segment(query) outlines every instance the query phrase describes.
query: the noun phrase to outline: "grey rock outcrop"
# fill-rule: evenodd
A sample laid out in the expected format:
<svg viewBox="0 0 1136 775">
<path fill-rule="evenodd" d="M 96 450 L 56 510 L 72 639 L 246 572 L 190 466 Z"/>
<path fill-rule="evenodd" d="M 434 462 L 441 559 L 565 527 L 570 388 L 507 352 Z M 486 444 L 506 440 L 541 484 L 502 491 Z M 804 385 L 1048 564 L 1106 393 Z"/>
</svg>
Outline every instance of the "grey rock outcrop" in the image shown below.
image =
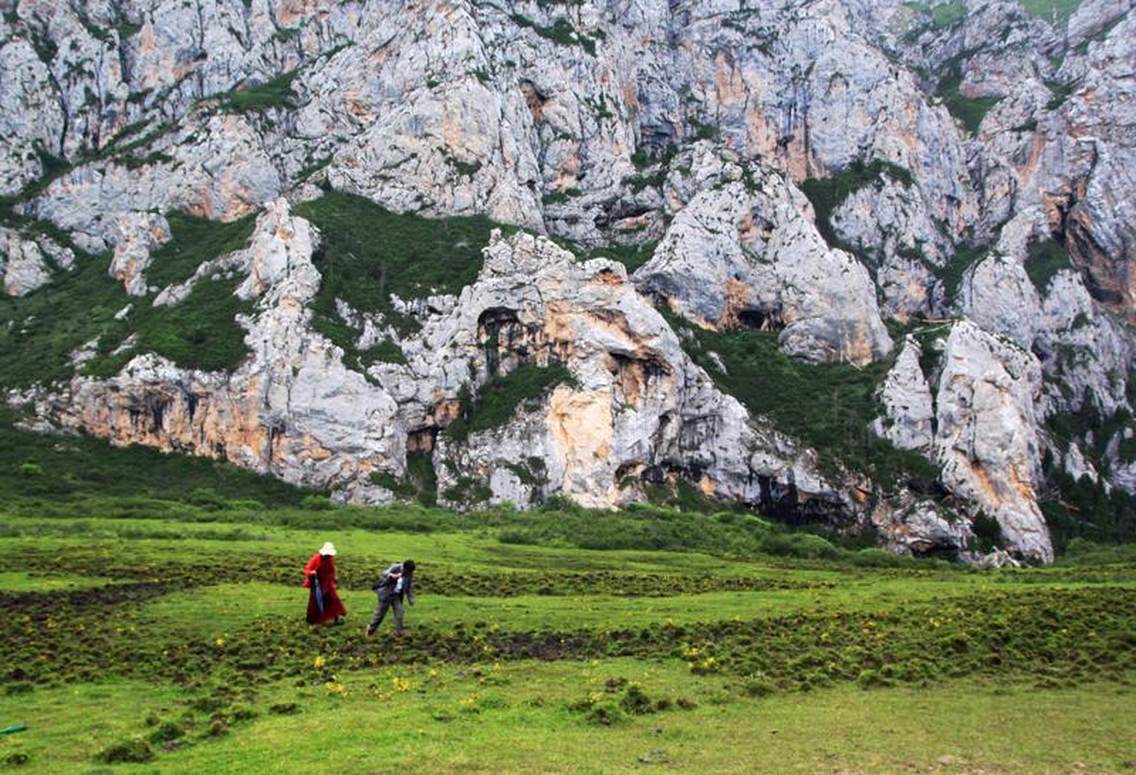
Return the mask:
<svg viewBox="0 0 1136 775">
<path fill-rule="evenodd" d="M 50 238 L 43 235 L 30 236 L 13 229 L 0 227 L 0 275 L 3 281 L 3 293 L 9 296 L 22 296 L 47 283 L 55 271 L 70 269 L 74 261 L 74 253 L 68 248 L 60 245 Z"/>
<path fill-rule="evenodd" d="M 969 522 L 957 514 L 947 515 L 939 504 L 929 501 L 919 501 L 896 508 L 877 508 L 872 518 L 872 524 L 879 530 L 885 545 L 892 551 L 903 554 L 928 555 L 938 551 L 947 554 L 964 554 L 973 537 Z"/>
<path fill-rule="evenodd" d="M 876 420 L 873 427 L 877 435 L 890 440 L 898 449 L 921 451 L 929 451 L 933 442 L 935 413 L 932 392 L 920 364 L 921 347 L 915 337 L 907 337 L 898 357 L 881 385 L 879 395 L 884 411 L 884 416 Z"/>
<path fill-rule="evenodd" d="M 125 290 L 132 296 L 140 296 L 146 294 L 147 288 L 144 272 L 149 263 L 151 253 L 170 239 L 171 235 L 169 224 L 161 214 L 148 213 L 129 213 L 118 217 L 116 225 L 118 234 L 115 240 L 114 252 L 109 271 L 111 276 L 123 282 Z"/>
<path fill-rule="evenodd" d="M 635 273 L 635 282 L 644 292 L 664 297 L 675 311 L 707 327 L 724 328 L 747 326 L 780 331 L 780 341 L 787 352 L 814 361 L 848 361 L 862 366 L 889 351 L 892 342 L 879 316 L 873 284 L 865 268 L 844 251 L 830 249 L 804 214 L 808 211 L 808 201 L 777 173 L 768 173 L 752 192 L 741 179 L 698 193 L 678 214 L 650 261 Z"/>
<path fill-rule="evenodd" d="M 1053 560 L 1053 551 L 1046 523 L 1037 504 L 1036 483 L 1040 473 L 1040 452 L 1034 403 L 1041 387 L 1041 370 L 1036 358 L 1007 340 L 999 339 L 966 321 L 954 325 L 947 340 L 942 371 L 936 396 L 937 413 L 936 454 L 943 467 L 941 480 L 952 492 L 996 519 L 1008 544 L 1024 555 L 1048 562 Z"/>
<path fill-rule="evenodd" d="M 499 431 L 476 433 L 463 443 L 439 436 L 440 488 L 447 491 L 463 476 L 489 482 L 495 500 L 510 500 L 521 492 L 520 506 L 535 494 L 521 486 L 526 479 L 538 479 L 546 493 L 559 492 L 591 506 L 611 506 L 638 498 L 641 483 L 685 472 L 708 494 L 756 503 L 762 499 L 760 480 L 794 484 L 801 496 L 841 501 L 836 489 L 815 471 L 808 455 L 775 433 L 758 430 L 736 399 L 722 394 L 682 351 L 679 340 L 660 314 L 630 285 L 622 265 L 602 258 L 578 265 L 571 254 L 545 240 L 522 234 L 490 244 L 479 281 L 464 293 L 452 317 L 460 320 L 463 332 L 449 340 L 458 346 L 468 336 L 467 352 L 479 353 L 472 337 L 485 328 L 485 315 L 495 316 L 498 341 L 529 362 L 559 361 L 572 373 L 574 385 L 560 385 L 516 424 Z M 480 380 L 489 367 L 483 354 L 468 356 Z M 502 362 L 516 368 L 516 354 Z"/>
</svg>

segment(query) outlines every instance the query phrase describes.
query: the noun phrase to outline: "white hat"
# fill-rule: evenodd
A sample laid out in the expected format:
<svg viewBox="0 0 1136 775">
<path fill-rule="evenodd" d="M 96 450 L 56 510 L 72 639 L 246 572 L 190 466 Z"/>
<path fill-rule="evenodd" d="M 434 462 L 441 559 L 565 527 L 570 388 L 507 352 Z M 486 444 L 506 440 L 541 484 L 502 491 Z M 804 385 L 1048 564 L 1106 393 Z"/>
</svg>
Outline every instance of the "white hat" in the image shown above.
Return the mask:
<svg viewBox="0 0 1136 775">
<path fill-rule="evenodd" d="M 336 551 L 334 545 L 330 542 L 326 542 L 322 547 L 319 552 L 319 554 L 323 555 L 336 556 Z"/>
</svg>

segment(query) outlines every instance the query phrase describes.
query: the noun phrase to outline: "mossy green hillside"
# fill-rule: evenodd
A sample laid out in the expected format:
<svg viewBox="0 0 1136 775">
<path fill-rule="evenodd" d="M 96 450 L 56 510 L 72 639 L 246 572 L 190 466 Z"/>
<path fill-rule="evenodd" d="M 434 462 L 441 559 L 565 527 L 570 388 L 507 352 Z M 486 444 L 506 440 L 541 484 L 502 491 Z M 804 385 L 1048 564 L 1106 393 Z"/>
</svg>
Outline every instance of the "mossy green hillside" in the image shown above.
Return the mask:
<svg viewBox="0 0 1136 775">
<path fill-rule="evenodd" d="M 161 288 L 187 280 L 203 262 L 245 248 L 248 244 L 255 226 L 256 216 L 251 214 L 230 222 L 220 222 L 178 211 L 173 211 L 166 214 L 171 234 L 171 239 L 152 252 L 145 274 L 147 284 Z"/>
<path fill-rule="evenodd" d="M 434 220 L 408 214 L 396 214 L 360 196 L 331 191 L 320 198 L 296 206 L 294 213 L 311 221 L 321 231 L 321 245 L 313 260 L 322 275 L 321 289 L 312 304 L 314 327 L 346 351 L 351 365 L 361 368 L 379 360 L 402 360 L 396 349 L 357 351 L 354 344 L 361 332 L 344 322 L 335 306 L 338 298 L 360 312 L 381 314 L 385 323 L 393 326 L 401 336 L 417 329 L 417 321 L 398 312 L 391 301 L 392 294 L 406 301 L 436 294 L 455 293 L 475 281 L 482 264 L 481 250 L 487 245 L 492 228 L 501 228 L 507 233 L 514 230 L 483 217 L 456 217 Z"/>
<path fill-rule="evenodd" d="M 862 368 L 837 363 L 809 364 L 780 352 L 777 333 L 747 330 L 719 332 L 697 329 L 672 317 L 672 325 L 689 332 L 683 347 L 723 390 L 737 397 L 753 414 L 771 419 L 777 428 L 820 451 L 822 466 L 832 471 L 838 464 L 869 474 L 877 485 L 887 489 L 902 481 L 918 488 L 927 486 L 939 476 L 936 468 L 919 455 L 899 450 L 870 430 L 871 422 L 883 413 L 875 393 L 891 365 L 886 359 Z M 716 365 L 712 352 L 724 363 L 724 371 Z"/>
<path fill-rule="evenodd" d="M 74 372 L 71 355 L 93 341 L 96 358 L 85 366 L 86 373 L 109 377 L 136 353 L 155 352 L 182 366 L 210 370 L 235 368 L 245 356 L 244 333 L 234 318 L 238 313 L 251 311 L 251 305 L 233 296 L 237 278 L 205 278 L 178 304 L 154 308 L 152 293 L 141 297 L 128 297 L 120 282 L 108 276 L 109 254 L 91 255 L 78 250 L 73 270 L 57 272 L 46 285 L 21 298 L 0 297 L 0 385 L 17 386 L 68 379 Z M 176 213 L 170 213 L 172 239 L 155 252 L 148 278 L 155 286 L 187 279 L 202 262 L 246 246 L 253 227 L 253 215 L 225 224 Z M 111 355 L 133 333 L 135 344 L 117 355 Z"/>
</svg>

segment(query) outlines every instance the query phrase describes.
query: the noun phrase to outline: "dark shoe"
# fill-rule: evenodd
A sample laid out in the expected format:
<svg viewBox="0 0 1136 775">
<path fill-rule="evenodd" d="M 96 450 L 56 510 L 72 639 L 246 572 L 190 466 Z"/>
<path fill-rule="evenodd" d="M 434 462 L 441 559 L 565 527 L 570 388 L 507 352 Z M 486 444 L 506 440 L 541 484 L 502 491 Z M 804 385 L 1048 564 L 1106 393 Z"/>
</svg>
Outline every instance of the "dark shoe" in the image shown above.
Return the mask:
<svg viewBox="0 0 1136 775">
<path fill-rule="evenodd" d="M 375 630 L 368 626 L 365 630 L 365 638 L 372 638 L 374 634 Z"/>
</svg>

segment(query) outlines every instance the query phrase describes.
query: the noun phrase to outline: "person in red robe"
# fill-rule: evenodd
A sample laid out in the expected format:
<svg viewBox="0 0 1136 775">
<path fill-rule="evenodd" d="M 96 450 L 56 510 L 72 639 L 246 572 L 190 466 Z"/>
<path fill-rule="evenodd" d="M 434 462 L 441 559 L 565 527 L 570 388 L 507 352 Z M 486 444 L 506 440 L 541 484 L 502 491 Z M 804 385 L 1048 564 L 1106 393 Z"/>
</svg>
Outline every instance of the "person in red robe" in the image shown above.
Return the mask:
<svg viewBox="0 0 1136 775">
<path fill-rule="evenodd" d="M 307 621 L 311 624 L 322 624 L 333 621 L 337 624 L 341 624 L 347 612 L 336 591 L 335 548 L 331 542 L 327 542 L 304 566 L 304 587 L 310 589 L 307 611 Z"/>
</svg>

